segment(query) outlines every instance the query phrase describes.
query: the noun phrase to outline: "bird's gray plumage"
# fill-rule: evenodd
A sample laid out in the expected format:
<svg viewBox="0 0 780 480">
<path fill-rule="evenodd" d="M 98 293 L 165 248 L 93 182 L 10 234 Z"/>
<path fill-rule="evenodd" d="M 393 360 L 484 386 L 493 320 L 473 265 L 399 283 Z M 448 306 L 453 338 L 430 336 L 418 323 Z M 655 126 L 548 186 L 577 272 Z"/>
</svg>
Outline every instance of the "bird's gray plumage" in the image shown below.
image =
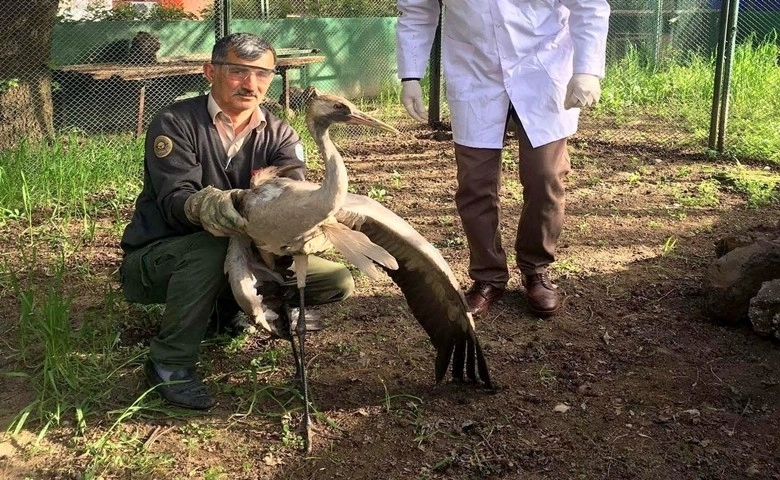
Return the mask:
<svg viewBox="0 0 780 480">
<path fill-rule="evenodd" d="M 308 255 L 322 252 L 334 246 L 351 262 L 372 277 L 380 273 L 376 265 L 385 270 L 402 291 L 414 316 L 427 333 L 437 352 L 435 367 L 436 383 L 442 382 L 451 362 L 453 378 L 479 381 L 493 389 L 486 361 L 476 334 L 473 318 L 469 313 L 461 288 L 449 266 L 436 248 L 427 241 L 406 221 L 379 203 L 367 197 L 347 193 L 347 172 L 342 158 L 329 136 L 328 129 L 332 123 L 341 122 L 371 126 L 396 131 L 391 127 L 362 113 L 352 104 L 341 97 L 325 95 L 310 100 L 306 125 L 319 148 L 325 164 L 325 177 L 321 185 L 283 178 L 284 170 L 272 168 L 258 173 L 253 179 L 251 188 L 241 193 L 238 208 L 247 221 L 247 234 L 252 240 L 231 239 L 229 261 L 238 262 L 247 255 L 236 250 L 245 249 L 252 243 L 261 252 L 293 256 L 299 289 L 305 288 L 305 274 Z M 251 305 L 251 311 L 258 312 L 257 302 L 263 299 L 245 286 L 251 283 L 239 278 L 231 278 L 231 285 L 240 305 Z M 251 269 L 226 263 L 227 274 L 234 277 L 251 274 Z"/>
</svg>

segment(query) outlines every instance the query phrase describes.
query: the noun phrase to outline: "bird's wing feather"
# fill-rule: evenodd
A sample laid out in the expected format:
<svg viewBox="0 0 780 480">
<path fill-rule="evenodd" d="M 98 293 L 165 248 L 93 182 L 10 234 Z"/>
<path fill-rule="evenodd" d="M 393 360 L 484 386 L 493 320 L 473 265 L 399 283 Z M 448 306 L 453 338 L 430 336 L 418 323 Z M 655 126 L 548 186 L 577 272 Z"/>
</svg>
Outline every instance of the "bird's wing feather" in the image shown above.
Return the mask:
<svg viewBox="0 0 780 480">
<path fill-rule="evenodd" d="M 352 230 L 348 226 L 334 222 L 321 224 L 322 230 L 333 245 L 347 260 L 373 279 L 379 279 L 382 275 L 374 263 L 374 261 L 389 269 L 397 269 L 398 265 L 395 259 L 383 248 L 375 244 L 364 234 L 357 230 Z"/>
<path fill-rule="evenodd" d="M 267 268 L 260 268 L 257 262 L 253 261 L 252 240 L 248 237 L 230 237 L 224 267 L 234 298 L 243 311 L 264 328 L 270 332 L 270 327 L 265 318 L 263 304 L 263 297 L 257 293 L 258 275 L 262 278 L 266 275 L 273 275 Z"/>
<path fill-rule="evenodd" d="M 386 271 L 403 293 L 414 316 L 427 333 L 437 351 L 436 380 L 441 381 L 445 374 L 456 346 L 475 352 L 480 379 L 487 385 L 491 385 L 485 358 L 479 345 L 472 316 L 468 312 L 464 295 L 451 269 L 438 250 L 402 218 L 372 199 L 360 195 L 348 194 L 343 207 L 335 216 L 339 222 L 368 236 L 372 242 L 387 250 L 398 261 L 398 269 Z M 458 378 L 462 378 L 462 364 L 453 366 L 453 374 Z M 468 377 L 475 378 L 473 368 Z"/>
</svg>

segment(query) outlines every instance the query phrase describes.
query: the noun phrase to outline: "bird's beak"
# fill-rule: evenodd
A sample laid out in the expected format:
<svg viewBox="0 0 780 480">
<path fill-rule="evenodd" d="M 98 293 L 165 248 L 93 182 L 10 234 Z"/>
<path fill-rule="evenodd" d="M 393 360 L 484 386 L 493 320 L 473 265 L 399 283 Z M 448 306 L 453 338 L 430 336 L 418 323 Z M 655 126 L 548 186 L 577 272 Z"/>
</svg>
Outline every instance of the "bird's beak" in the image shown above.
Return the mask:
<svg viewBox="0 0 780 480">
<path fill-rule="evenodd" d="M 362 125 L 371 127 L 398 134 L 400 133 L 397 129 L 392 126 L 359 111 L 356 111 L 349 114 L 348 119 L 345 123 L 358 125 Z"/>
</svg>

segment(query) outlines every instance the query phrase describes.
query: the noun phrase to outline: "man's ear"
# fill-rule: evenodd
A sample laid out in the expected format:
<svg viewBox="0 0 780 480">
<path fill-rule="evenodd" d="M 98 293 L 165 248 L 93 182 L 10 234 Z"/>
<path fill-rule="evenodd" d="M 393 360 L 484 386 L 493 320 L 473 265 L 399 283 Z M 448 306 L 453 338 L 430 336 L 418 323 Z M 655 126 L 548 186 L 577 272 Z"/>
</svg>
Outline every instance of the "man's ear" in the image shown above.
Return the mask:
<svg viewBox="0 0 780 480">
<path fill-rule="evenodd" d="M 215 66 L 209 62 L 203 64 L 203 73 L 205 77 L 210 84 L 213 84 L 213 80 L 216 66 Z"/>
</svg>

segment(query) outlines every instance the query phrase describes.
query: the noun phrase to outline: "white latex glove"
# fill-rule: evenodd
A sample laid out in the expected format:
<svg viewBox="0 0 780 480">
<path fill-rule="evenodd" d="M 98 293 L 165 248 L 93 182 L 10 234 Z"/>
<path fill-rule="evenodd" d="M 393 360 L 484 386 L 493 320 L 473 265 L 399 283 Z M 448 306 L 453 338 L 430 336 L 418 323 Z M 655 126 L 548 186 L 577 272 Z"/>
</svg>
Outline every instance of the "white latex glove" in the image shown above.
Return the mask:
<svg viewBox="0 0 780 480">
<path fill-rule="evenodd" d="M 428 119 L 428 113 L 424 106 L 422 89 L 419 81 L 415 80 L 402 81 L 401 102 L 410 116 L 420 122 L 427 123 Z"/>
<path fill-rule="evenodd" d="M 564 108 L 568 109 L 576 107 L 580 108 L 590 106 L 597 103 L 601 94 L 600 80 L 597 76 L 589 74 L 581 74 L 575 73 L 568 83 L 566 95 L 564 102 Z"/>
</svg>

